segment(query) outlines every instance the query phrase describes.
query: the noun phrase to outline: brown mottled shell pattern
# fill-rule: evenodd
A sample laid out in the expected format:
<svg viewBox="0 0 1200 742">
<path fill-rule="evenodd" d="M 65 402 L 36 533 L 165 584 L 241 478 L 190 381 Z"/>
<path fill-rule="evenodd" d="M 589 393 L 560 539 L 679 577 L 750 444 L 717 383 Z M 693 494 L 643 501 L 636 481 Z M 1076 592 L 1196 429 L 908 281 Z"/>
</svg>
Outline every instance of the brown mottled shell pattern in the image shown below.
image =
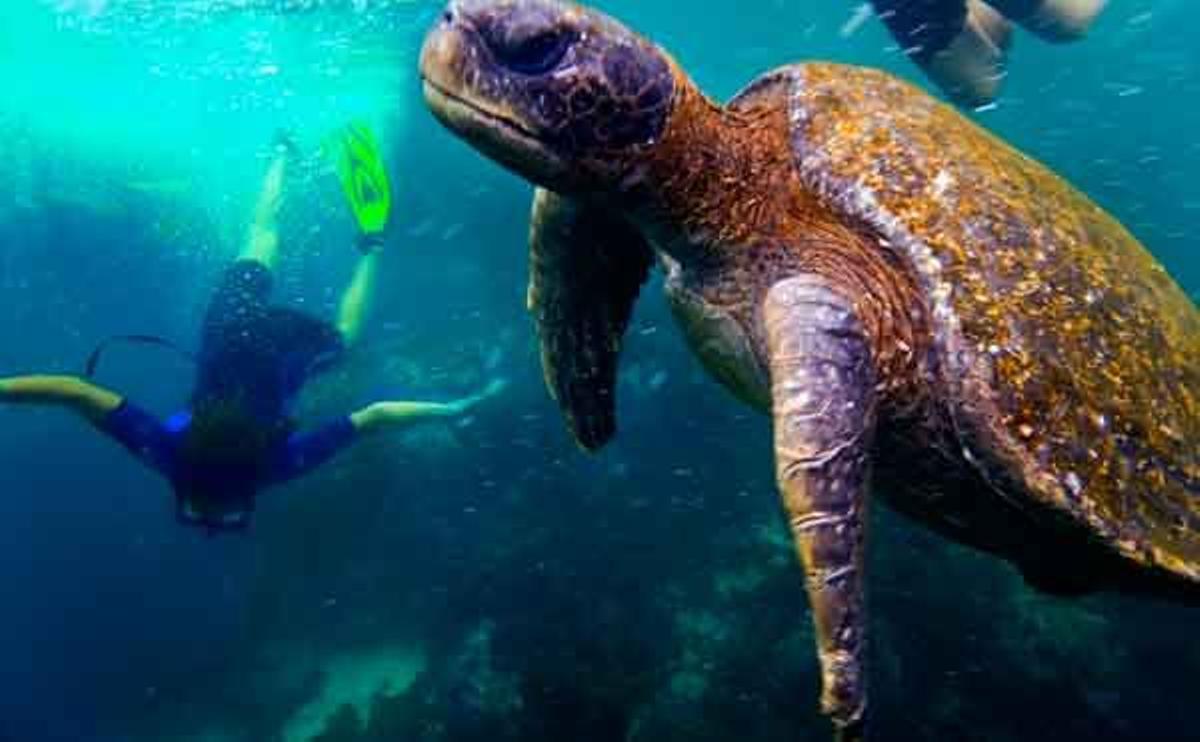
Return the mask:
<svg viewBox="0 0 1200 742">
<path fill-rule="evenodd" d="M 1199 580 L 1200 572 L 1200 312 L 1149 252 L 1112 217 L 1061 178 L 916 88 L 878 71 L 828 64 L 790 67 L 793 148 L 802 180 L 833 209 L 879 235 L 882 248 L 899 253 L 921 284 L 932 321 L 939 364 L 949 385 L 949 406 L 969 458 L 1019 484 L 1032 496 L 1077 520 L 1127 557 Z"/>
</svg>

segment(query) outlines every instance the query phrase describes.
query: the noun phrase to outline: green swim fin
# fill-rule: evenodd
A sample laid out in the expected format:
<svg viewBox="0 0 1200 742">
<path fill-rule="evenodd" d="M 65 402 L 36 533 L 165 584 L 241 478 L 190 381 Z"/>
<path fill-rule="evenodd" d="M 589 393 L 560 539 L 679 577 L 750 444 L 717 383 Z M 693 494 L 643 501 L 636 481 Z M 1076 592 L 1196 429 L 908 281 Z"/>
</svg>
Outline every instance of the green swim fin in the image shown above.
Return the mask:
<svg viewBox="0 0 1200 742">
<path fill-rule="evenodd" d="M 391 200 L 390 185 L 375 136 L 367 126 L 360 122 L 352 122 L 338 130 L 331 138 L 330 144 L 327 148 L 356 221 L 365 238 L 379 238 L 386 227 L 390 214 Z"/>
</svg>

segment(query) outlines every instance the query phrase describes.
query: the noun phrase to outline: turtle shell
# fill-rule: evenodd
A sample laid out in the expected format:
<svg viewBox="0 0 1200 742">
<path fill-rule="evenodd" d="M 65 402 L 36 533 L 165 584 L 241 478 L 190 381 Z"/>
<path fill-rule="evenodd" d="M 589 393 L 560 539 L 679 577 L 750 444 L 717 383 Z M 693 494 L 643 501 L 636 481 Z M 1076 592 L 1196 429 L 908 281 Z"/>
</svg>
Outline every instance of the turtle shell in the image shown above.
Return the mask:
<svg viewBox="0 0 1200 742">
<path fill-rule="evenodd" d="M 879 71 L 829 64 L 791 66 L 768 77 L 789 77 L 793 154 L 801 178 L 834 212 L 877 235 L 881 249 L 893 251 L 910 270 L 923 291 L 941 377 L 934 388 L 955 425 L 965 455 L 1001 493 L 1018 503 L 1036 498 L 1036 511 L 1068 516 L 1127 558 L 1196 580 L 1200 573 L 1200 312 L 1151 254 L 1115 219 L 1054 173 L 912 85 Z"/>
</svg>

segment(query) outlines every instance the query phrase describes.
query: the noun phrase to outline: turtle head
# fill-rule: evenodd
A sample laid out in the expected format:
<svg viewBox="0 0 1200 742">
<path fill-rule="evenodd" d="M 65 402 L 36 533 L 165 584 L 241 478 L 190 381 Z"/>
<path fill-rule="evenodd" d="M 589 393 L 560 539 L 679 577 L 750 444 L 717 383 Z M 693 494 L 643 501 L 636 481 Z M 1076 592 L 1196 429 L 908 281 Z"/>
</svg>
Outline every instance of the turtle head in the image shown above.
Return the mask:
<svg viewBox="0 0 1200 742">
<path fill-rule="evenodd" d="M 484 154 L 535 183 L 563 193 L 581 193 L 617 187 L 637 168 L 644 155 L 664 133 L 677 85 L 674 65 L 663 51 L 605 15 L 572 3 L 549 0 L 454 0 L 428 35 L 420 58 L 426 103 L 445 125 Z"/>
</svg>

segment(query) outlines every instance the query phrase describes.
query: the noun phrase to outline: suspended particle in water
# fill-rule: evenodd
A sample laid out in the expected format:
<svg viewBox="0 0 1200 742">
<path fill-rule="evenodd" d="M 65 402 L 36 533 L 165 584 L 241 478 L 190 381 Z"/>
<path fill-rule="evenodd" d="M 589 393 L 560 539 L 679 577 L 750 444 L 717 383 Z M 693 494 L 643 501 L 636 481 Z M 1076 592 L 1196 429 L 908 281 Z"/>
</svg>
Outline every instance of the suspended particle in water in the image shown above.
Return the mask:
<svg viewBox="0 0 1200 742">
<path fill-rule="evenodd" d="M 864 2 L 857 6 L 853 11 L 851 16 L 841 28 L 839 32 L 839 36 L 844 39 L 848 39 L 860 30 L 867 22 L 874 13 L 870 4 Z"/>
</svg>

